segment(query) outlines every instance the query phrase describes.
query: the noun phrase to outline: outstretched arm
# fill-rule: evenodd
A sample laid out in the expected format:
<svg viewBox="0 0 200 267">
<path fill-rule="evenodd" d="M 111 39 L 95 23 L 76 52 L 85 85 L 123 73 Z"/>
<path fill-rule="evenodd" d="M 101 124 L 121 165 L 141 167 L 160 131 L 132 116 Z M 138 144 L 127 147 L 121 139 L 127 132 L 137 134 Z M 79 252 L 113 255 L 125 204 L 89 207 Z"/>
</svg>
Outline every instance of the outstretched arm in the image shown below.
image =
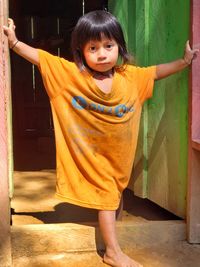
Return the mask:
<svg viewBox="0 0 200 267">
<path fill-rule="evenodd" d="M 12 19 L 9 18 L 8 21 L 8 26 L 3 26 L 4 33 L 8 38 L 9 47 L 15 52 L 27 60 L 36 65 L 39 65 L 39 59 L 38 50 L 18 40 L 15 33 L 15 28 L 16 28 Z"/>
<path fill-rule="evenodd" d="M 157 65 L 156 74 L 156 79 L 158 80 L 166 77 L 177 72 L 182 70 L 191 64 L 192 60 L 196 57 L 199 51 L 199 49 L 191 49 L 190 44 L 189 46 L 189 41 L 186 42 L 184 57 L 175 61 L 163 64 Z"/>
</svg>

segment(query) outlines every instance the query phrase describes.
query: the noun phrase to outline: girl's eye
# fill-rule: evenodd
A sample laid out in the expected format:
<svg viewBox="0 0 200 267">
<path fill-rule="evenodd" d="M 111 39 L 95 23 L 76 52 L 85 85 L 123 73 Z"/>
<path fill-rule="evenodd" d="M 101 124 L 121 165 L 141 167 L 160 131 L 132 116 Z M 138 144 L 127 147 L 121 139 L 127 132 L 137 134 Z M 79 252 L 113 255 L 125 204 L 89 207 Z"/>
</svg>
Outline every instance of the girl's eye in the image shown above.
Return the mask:
<svg viewBox="0 0 200 267">
<path fill-rule="evenodd" d="M 107 44 L 106 47 L 107 49 L 111 49 L 113 46 L 113 44 L 111 43 L 109 44 Z"/>
<path fill-rule="evenodd" d="M 91 46 L 90 48 L 89 46 L 89 51 L 91 52 L 95 52 L 96 51 L 96 47 L 95 46 Z"/>
</svg>

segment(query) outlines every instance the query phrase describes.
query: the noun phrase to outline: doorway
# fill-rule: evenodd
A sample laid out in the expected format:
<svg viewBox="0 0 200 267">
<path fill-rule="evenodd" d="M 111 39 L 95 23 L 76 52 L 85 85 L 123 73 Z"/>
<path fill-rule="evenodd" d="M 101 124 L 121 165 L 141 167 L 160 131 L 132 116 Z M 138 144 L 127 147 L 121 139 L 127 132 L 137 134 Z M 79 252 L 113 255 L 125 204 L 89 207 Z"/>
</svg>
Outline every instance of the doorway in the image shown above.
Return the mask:
<svg viewBox="0 0 200 267">
<path fill-rule="evenodd" d="M 55 152 L 54 131 L 51 112 L 48 97 L 45 91 L 40 74 L 37 68 L 15 54 L 11 52 L 12 88 L 13 110 L 13 131 L 15 183 L 15 196 L 12 203 L 14 223 L 20 224 L 39 223 L 73 222 L 75 220 L 80 222 L 85 220 L 93 221 L 97 220 L 96 211 L 80 208 L 54 200 L 53 195 L 55 184 Z M 102 0 L 95 1 L 89 0 L 58 1 L 54 0 L 48 0 L 42 1 L 36 0 L 27 2 L 26 0 L 12 0 L 10 3 L 10 15 L 14 20 L 17 27 L 16 32 L 19 39 L 32 46 L 40 48 L 70 60 L 72 60 L 72 56 L 70 50 L 70 39 L 71 33 L 79 17 L 84 13 L 98 9 L 107 9 L 108 1 Z M 142 216 L 148 220 L 159 220 L 178 219 L 175 216 L 149 201 L 135 197 L 132 191 L 126 190 L 124 196 L 125 203 L 124 212 L 126 219 L 131 219 Z M 70 217 L 63 217 L 63 214 L 70 214 Z M 146 206 L 146 215 L 143 213 Z M 133 203 L 137 203 L 134 207 Z"/>
</svg>

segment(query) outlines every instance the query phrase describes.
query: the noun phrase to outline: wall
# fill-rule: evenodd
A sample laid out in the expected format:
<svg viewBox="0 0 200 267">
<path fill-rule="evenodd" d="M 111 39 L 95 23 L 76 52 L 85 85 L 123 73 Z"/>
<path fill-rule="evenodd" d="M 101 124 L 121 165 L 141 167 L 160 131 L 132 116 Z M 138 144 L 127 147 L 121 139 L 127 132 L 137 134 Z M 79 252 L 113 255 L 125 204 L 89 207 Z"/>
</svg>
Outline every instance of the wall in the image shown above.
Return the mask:
<svg viewBox="0 0 200 267">
<path fill-rule="evenodd" d="M 187 173 L 187 152 L 188 110 L 188 74 L 187 70 L 160 81 L 156 82 L 153 98 L 144 105 L 141 123 L 141 130 L 138 145 L 138 151 L 136 157 L 132 179 L 130 186 L 137 195 L 148 198 L 163 207 L 181 217 L 185 217 L 185 208 Z M 136 63 L 143 66 L 157 64 L 175 60 L 183 55 L 184 47 L 189 34 L 189 24 L 190 0 L 183 1 L 161 0 L 154 1 L 146 0 L 134 0 L 118 1 L 109 1 L 110 11 L 114 13 L 121 22 L 125 32 L 128 45 L 131 51 L 135 53 Z"/>
</svg>

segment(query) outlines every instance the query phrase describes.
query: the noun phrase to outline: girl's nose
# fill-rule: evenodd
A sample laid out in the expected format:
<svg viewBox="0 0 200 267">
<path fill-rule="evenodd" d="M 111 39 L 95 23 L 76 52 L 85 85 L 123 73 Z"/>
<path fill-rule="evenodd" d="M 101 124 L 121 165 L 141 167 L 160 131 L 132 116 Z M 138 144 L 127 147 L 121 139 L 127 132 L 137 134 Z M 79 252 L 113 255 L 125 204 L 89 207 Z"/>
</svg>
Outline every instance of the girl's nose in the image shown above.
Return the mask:
<svg viewBox="0 0 200 267">
<path fill-rule="evenodd" d="M 106 52 L 104 48 L 100 48 L 98 51 L 98 60 L 104 60 L 106 57 Z"/>
</svg>

